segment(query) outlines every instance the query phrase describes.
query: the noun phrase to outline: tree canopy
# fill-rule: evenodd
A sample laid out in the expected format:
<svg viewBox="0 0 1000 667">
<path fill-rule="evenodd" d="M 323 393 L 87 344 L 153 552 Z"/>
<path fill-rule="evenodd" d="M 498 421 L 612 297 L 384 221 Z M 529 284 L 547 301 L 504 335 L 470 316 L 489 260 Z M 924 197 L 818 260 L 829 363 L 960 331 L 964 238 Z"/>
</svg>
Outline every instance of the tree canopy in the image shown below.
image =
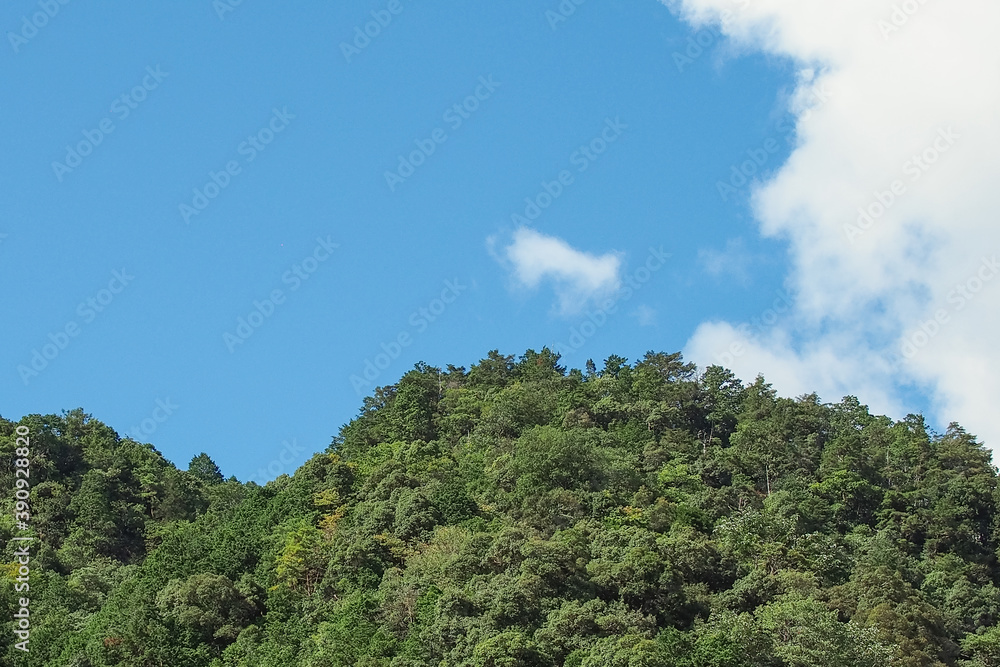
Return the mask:
<svg viewBox="0 0 1000 667">
<path fill-rule="evenodd" d="M 0 535 L 5 542 L 3 608 L 16 609 L 14 515 L 16 426 L 31 432 L 32 567 L 30 664 L 34 666 L 316 667 L 1000 667 L 1000 582 L 997 472 L 984 445 L 956 424 L 936 434 L 918 414 L 899 421 L 871 414 L 854 396 L 823 404 L 815 394 L 783 399 L 761 376 L 748 386 L 718 365 L 700 371 L 677 354 L 650 353 L 632 363 L 619 356 L 568 371 L 550 349 L 513 356 L 493 351 L 470 368 L 417 365 L 394 384 L 377 388 L 329 445 L 294 472 L 262 486 L 225 478 L 205 452 L 180 471 L 152 446 L 122 436 L 81 410 L 0 421 Z M 0 634 L 2 664 L 29 665 L 11 632 Z"/>
</svg>

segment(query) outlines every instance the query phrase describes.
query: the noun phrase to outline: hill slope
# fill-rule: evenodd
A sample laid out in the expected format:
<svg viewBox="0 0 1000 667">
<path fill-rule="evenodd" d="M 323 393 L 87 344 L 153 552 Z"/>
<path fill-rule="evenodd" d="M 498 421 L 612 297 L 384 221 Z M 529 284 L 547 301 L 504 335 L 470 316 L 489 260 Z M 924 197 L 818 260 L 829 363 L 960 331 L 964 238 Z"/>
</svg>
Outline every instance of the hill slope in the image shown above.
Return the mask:
<svg viewBox="0 0 1000 667">
<path fill-rule="evenodd" d="M 516 358 L 493 353 L 470 369 L 417 366 L 393 386 L 380 388 L 323 453 L 265 487 L 224 480 L 208 456 L 198 456 L 181 472 L 151 447 L 127 439 L 80 411 L 0 422 L 0 496 L 7 579 L 2 608 L 16 610 L 19 597 L 31 594 L 31 666 L 281 666 L 339 667 L 502 666 L 660 667 L 1000 665 L 997 479 L 987 451 L 957 425 L 934 435 L 917 415 L 898 422 L 871 414 L 853 398 L 822 405 L 815 395 L 780 399 L 762 378 L 746 387 L 720 366 L 699 374 L 678 355 L 650 353 L 633 365 L 618 357 L 568 373 L 547 349 Z M 30 433 L 32 551 L 30 593 L 16 593 L 14 498 L 18 425 Z M 10 632 L 0 635 L 3 664 L 29 665 Z"/>
</svg>

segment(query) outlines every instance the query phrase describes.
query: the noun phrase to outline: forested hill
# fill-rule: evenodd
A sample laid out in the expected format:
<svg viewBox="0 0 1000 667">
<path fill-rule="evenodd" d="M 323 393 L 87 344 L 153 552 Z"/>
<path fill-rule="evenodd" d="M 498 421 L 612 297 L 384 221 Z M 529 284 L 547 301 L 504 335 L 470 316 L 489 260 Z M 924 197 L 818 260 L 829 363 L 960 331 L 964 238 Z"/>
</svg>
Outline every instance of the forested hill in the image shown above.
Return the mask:
<svg viewBox="0 0 1000 667">
<path fill-rule="evenodd" d="M 720 366 L 699 372 L 678 355 L 650 353 L 633 365 L 618 356 L 568 373 L 550 351 L 513 357 L 494 352 L 470 368 L 417 366 L 392 386 L 379 388 L 324 452 L 265 487 L 225 479 L 206 454 L 179 471 L 153 447 L 124 437 L 80 411 L 0 422 L 0 495 L 6 579 L 2 593 L 7 628 L 20 597 L 30 596 L 30 655 L 17 650 L 12 630 L 1 633 L 0 664 L 63 667 L 290 667 L 760 667 L 999 666 L 1000 656 L 997 478 L 987 449 L 954 423 L 945 434 L 932 433 L 918 415 L 899 422 L 872 414 L 853 397 L 825 405 L 814 395 L 780 399 L 762 377 L 747 387 Z M 29 592 L 14 593 L 16 426 L 30 430 L 32 558 Z"/>
</svg>

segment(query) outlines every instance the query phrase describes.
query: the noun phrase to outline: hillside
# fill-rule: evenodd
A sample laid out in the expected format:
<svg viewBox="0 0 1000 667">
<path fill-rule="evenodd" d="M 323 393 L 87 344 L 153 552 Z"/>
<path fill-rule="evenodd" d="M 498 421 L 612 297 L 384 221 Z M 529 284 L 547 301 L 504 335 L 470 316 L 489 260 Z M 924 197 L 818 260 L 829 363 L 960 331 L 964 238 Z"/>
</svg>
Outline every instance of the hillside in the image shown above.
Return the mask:
<svg viewBox="0 0 1000 667">
<path fill-rule="evenodd" d="M 2 664 L 38 667 L 245 667 L 745 667 L 999 666 L 1000 660 L 1000 584 L 997 474 L 987 449 L 955 423 L 938 435 L 914 414 L 899 422 L 872 414 L 852 396 L 826 405 L 815 395 L 779 398 L 763 378 L 747 386 L 716 365 L 700 373 L 677 354 L 650 353 L 632 365 L 620 356 L 570 372 L 546 349 L 516 357 L 493 353 L 470 368 L 416 366 L 394 385 L 379 388 L 323 453 L 264 487 L 225 479 L 207 454 L 180 471 L 151 446 L 124 437 L 80 410 L 0 422 L 0 535 L 5 543 L 3 609 L 17 610 L 20 597 L 30 595 L 30 655 L 15 648 L 15 634 L 0 634 Z M 14 512 L 17 426 L 30 431 L 31 592 L 18 592 Z"/>
</svg>

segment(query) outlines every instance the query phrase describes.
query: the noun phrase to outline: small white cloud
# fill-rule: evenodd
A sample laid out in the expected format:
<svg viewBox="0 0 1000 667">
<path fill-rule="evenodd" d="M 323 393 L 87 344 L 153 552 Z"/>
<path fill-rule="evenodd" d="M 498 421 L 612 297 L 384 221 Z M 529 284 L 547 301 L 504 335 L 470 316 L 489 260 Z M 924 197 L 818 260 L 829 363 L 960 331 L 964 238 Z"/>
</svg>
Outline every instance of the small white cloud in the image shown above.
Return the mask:
<svg viewBox="0 0 1000 667">
<path fill-rule="evenodd" d="M 656 325 L 657 313 L 653 308 L 643 304 L 639 306 L 630 314 L 637 319 L 639 325 L 643 327 Z"/>
<path fill-rule="evenodd" d="M 498 258 L 508 264 L 514 279 L 519 285 L 533 290 L 543 282 L 551 282 L 559 300 L 559 312 L 565 316 L 579 312 L 589 301 L 601 299 L 620 287 L 621 258 L 615 253 L 609 253 L 599 256 L 577 250 L 561 239 L 543 234 L 528 228 L 519 228 L 514 232 L 512 243 L 504 249 Z M 488 245 L 494 246 L 494 239 L 488 239 Z"/>
<path fill-rule="evenodd" d="M 708 273 L 716 278 L 725 275 L 729 275 L 745 284 L 749 279 L 749 267 L 754 259 L 746 249 L 741 237 L 727 240 L 724 250 L 719 250 L 707 248 L 700 249 L 698 254 L 701 264 Z"/>
</svg>

